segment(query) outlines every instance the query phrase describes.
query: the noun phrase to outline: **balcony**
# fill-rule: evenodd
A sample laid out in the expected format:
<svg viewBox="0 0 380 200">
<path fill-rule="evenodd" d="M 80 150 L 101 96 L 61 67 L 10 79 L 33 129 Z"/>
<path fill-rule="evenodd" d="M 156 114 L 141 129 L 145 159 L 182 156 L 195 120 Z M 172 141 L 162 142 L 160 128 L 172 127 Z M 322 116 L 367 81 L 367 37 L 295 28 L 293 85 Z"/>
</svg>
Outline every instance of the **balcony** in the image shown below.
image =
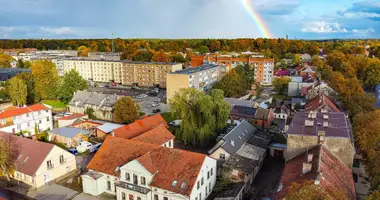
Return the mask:
<svg viewBox="0 0 380 200">
<path fill-rule="evenodd" d="M 120 183 L 116 185 L 119 187 L 134 191 L 138 192 L 142 194 L 146 194 L 151 191 L 150 190 L 150 189 L 143 187 L 131 184 L 126 182 L 120 181 Z"/>
</svg>

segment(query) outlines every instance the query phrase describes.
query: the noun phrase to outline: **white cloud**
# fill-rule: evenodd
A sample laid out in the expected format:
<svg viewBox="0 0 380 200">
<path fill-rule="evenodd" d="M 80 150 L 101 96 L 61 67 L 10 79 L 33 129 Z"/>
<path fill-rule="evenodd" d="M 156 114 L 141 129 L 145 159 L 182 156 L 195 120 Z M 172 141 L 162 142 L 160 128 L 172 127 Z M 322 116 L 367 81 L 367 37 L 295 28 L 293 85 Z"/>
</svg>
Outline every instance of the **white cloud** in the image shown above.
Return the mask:
<svg viewBox="0 0 380 200">
<path fill-rule="evenodd" d="M 346 28 L 342 28 L 340 24 L 336 22 L 332 23 L 331 22 L 319 21 L 313 21 L 308 24 L 301 29 L 301 32 L 321 33 L 337 33 L 339 32 L 344 33 L 348 32 Z"/>
<path fill-rule="evenodd" d="M 349 18 L 360 18 L 364 17 L 369 18 L 380 18 L 380 14 L 375 13 L 359 12 L 344 12 L 343 15 L 344 17 Z"/>
<path fill-rule="evenodd" d="M 372 28 L 368 28 L 370 29 L 353 29 L 352 31 L 353 33 L 364 34 L 373 33 L 376 31 Z"/>
<path fill-rule="evenodd" d="M 74 34 L 75 32 L 74 30 L 68 27 L 59 27 L 55 28 L 49 27 L 41 27 L 40 30 L 45 33 L 47 33 L 59 35 L 67 35 Z"/>
</svg>

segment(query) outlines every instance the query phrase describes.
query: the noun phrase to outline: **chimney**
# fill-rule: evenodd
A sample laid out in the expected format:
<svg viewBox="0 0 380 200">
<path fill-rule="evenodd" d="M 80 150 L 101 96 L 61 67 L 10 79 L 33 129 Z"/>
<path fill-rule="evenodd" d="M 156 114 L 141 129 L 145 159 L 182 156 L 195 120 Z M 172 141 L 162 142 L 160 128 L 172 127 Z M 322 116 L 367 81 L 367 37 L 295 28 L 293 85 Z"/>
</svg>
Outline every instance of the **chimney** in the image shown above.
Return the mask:
<svg viewBox="0 0 380 200">
<path fill-rule="evenodd" d="M 325 139 L 325 131 L 318 131 L 318 138 L 319 144 L 323 144 Z"/>
<path fill-rule="evenodd" d="M 310 153 L 308 154 L 307 155 L 307 162 L 310 163 L 313 159 L 313 155 L 314 154 Z"/>
<path fill-rule="evenodd" d="M 323 117 L 324 120 L 328 120 L 329 118 L 330 117 L 326 114 L 324 114 Z"/>
<path fill-rule="evenodd" d="M 323 121 L 323 126 L 324 128 L 328 128 L 329 126 L 329 122 L 326 120 Z"/>
<path fill-rule="evenodd" d="M 115 137 L 115 133 L 113 132 L 111 132 L 112 136 Z"/>
<path fill-rule="evenodd" d="M 303 162 L 302 174 L 306 174 L 310 172 L 312 168 L 312 164 L 311 163 Z"/>
<path fill-rule="evenodd" d="M 307 119 L 306 121 L 305 119 L 305 126 L 308 127 L 313 127 L 314 125 L 314 120 Z"/>
<path fill-rule="evenodd" d="M 313 115 L 313 111 L 310 111 L 308 115 L 308 118 L 311 119 L 312 119 Z"/>
</svg>

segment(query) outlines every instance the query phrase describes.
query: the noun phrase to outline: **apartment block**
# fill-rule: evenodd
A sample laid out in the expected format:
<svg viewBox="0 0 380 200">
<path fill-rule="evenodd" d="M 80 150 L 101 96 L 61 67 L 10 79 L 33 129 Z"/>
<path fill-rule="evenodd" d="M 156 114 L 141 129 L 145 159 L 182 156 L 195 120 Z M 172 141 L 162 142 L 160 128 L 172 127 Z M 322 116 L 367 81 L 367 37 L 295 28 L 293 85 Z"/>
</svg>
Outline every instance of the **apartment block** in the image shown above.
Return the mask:
<svg viewBox="0 0 380 200">
<path fill-rule="evenodd" d="M 207 64 L 194 68 L 190 68 L 183 70 L 174 72 L 167 75 L 167 101 L 178 91 L 183 88 L 195 88 L 204 91 L 208 91 L 215 83 L 222 73 L 222 69 L 221 66 L 213 64 Z"/>
<path fill-rule="evenodd" d="M 119 61 L 94 60 L 84 59 L 71 59 L 64 61 L 64 71 L 67 72 L 74 68 L 77 71 L 87 80 L 91 80 L 97 82 L 113 82 L 118 83 L 124 85 L 134 85 L 146 87 L 157 86 L 162 87 L 162 88 L 166 87 L 166 74 L 170 72 L 174 72 L 182 69 L 182 64 L 172 63 L 148 62 Z"/>
</svg>

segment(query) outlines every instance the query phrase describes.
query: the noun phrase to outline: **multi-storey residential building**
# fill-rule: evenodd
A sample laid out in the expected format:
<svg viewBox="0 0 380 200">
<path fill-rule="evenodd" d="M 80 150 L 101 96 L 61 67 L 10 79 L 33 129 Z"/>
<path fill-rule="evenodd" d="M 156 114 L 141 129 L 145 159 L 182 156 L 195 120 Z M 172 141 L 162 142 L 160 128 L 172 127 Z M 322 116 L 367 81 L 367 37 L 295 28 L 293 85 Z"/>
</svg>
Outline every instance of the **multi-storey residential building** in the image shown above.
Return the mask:
<svg viewBox="0 0 380 200">
<path fill-rule="evenodd" d="M 215 83 L 222 73 L 222 67 L 217 65 L 211 64 L 207 64 L 196 68 L 190 68 L 183 70 L 174 72 L 167 75 L 167 101 L 178 91 L 183 88 L 195 88 L 204 91 L 208 91 Z"/>
<path fill-rule="evenodd" d="M 322 145 L 328 149 L 349 168 L 352 167 L 355 151 L 349 122 L 344 112 L 326 112 L 322 113 L 310 112 L 299 112 L 295 114 L 287 132 L 288 137 L 287 141 L 286 160 L 290 160 L 317 145 Z"/>
<path fill-rule="evenodd" d="M 174 72 L 182 69 L 182 64 L 172 63 L 148 62 L 119 61 L 94 60 L 83 59 L 77 59 L 64 60 L 64 68 L 65 72 L 69 71 L 72 69 L 74 69 L 80 73 L 86 80 L 90 80 L 98 82 L 111 82 L 120 83 L 124 85 L 135 85 L 147 87 L 158 86 L 163 88 L 166 87 L 166 74 L 170 72 Z"/>
<path fill-rule="evenodd" d="M 89 52 L 88 55 L 89 58 L 105 60 L 116 61 L 120 60 L 121 53 L 119 52 Z"/>
<path fill-rule="evenodd" d="M 50 129 L 51 131 L 53 128 L 53 122 L 52 116 L 51 109 L 46 106 L 42 104 L 36 104 L 30 106 L 10 108 L 0 113 L 0 131 L 11 133 L 20 133 L 26 136 L 31 136 L 35 134 L 36 125 L 39 132 Z"/>
<path fill-rule="evenodd" d="M 76 161 L 74 155 L 61 148 L 49 143 L 45 143 L 21 137 L 2 132 L 0 132 L 0 138 L 7 140 L 12 144 L 12 146 L 17 148 L 17 155 L 15 155 L 16 160 L 14 162 L 15 170 L 11 177 L 34 188 L 39 188 L 64 175 L 76 169 Z"/>
<path fill-rule="evenodd" d="M 102 146 L 88 165 L 89 172 L 82 176 L 84 193 L 97 196 L 105 192 L 111 194 L 116 195 L 116 199 L 121 200 L 131 199 L 144 200 L 166 200 L 173 199 L 196 200 L 203 200 L 207 198 L 214 188 L 216 181 L 216 160 L 205 155 L 167 147 L 116 137 L 108 136 Z"/>
<path fill-rule="evenodd" d="M 208 63 L 226 66 L 228 68 L 232 68 L 240 64 L 246 64 L 250 65 L 254 68 L 255 72 L 255 80 L 259 83 L 263 85 L 268 85 L 272 84 L 273 75 L 274 69 L 274 59 L 270 58 L 264 58 L 256 56 L 244 57 L 221 56 L 215 55 L 207 55 L 205 56 L 194 56 L 191 58 L 194 65 L 199 66 L 203 64 L 203 63 L 207 64 Z"/>
</svg>

